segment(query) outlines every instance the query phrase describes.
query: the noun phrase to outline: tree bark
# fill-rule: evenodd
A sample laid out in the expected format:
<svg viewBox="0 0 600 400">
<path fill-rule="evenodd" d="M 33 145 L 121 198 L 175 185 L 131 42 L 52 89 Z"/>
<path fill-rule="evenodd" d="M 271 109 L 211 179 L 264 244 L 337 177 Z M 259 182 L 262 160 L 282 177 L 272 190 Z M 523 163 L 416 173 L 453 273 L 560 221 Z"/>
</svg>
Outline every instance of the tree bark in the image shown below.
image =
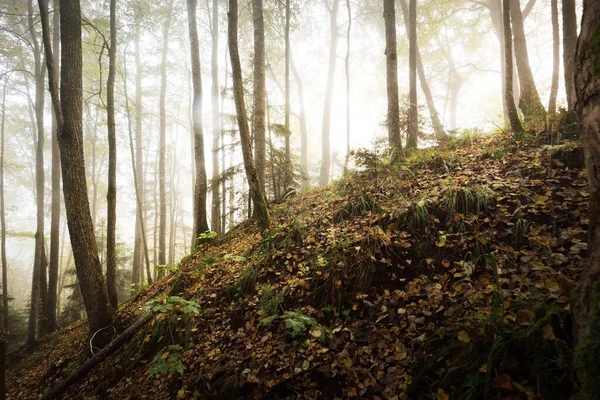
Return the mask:
<svg viewBox="0 0 600 400">
<path fill-rule="evenodd" d="M 204 156 L 204 144 L 202 120 L 202 93 L 201 70 L 196 16 L 197 0 L 187 0 L 187 7 L 192 70 L 193 94 L 192 116 L 193 120 L 194 146 L 196 178 L 194 192 L 194 238 L 197 239 L 199 235 L 209 230 L 207 221 L 206 206 L 207 180 Z M 194 248 L 197 244 L 197 240 L 194 240 Z"/>
<path fill-rule="evenodd" d="M 511 0 L 502 0 L 503 14 L 504 43 L 505 45 L 504 51 L 505 57 L 505 77 L 504 102 L 505 102 L 511 129 L 515 133 L 520 133 L 523 129 L 520 121 L 518 115 L 512 92 L 513 82 L 512 37 L 510 3 Z"/>
<path fill-rule="evenodd" d="M 328 184 L 329 180 L 331 164 L 331 148 L 330 144 L 331 114 L 337 55 L 337 43 L 338 39 L 337 24 L 337 17 L 339 5 L 339 0 L 333 0 L 333 7 L 329 10 L 330 16 L 330 45 L 329 54 L 328 75 L 325 96 L 322 123 L 322 153 L 320 175 L 319 183 L 324 186 Z"/>
<path fill-rule="evenodd" d="M 570 302 L 574 322 L 573 331 L 577 346 L 575 354 L 575 364 L 581 384 L 581 392 L 578 398 L 587 399 L 597 398 L 600 388 L 598 359 L 600 358 L 600 2 L 593 0 L 584 0 L 581 31 L 574 63 L 575 74 L 576 106 L 579 116 L 580 126 L 585 152 L 585 157 L 588 176 L 590 209 L 588 235 L 589 260 L 587 269 L 583 271 Z"/>
<path fill-rule="evenodd" d="M 82 110 L 82 51 L 81 28 L 81 10 L 79 0 L 60 0 L 60 25 L 62 50 L 61 59 L 62 66 L 61 70 L 60 103 L 54 61 L 52 53 L 46 0 L 39 0 L 43 35 L 50 86 L 50 90 L 60 133 L 58 138 L 60 150 L 64 197 L 69 230 L 77 274 L 87 315 L 90 335 L 111 324 L 114 310 L 110 306 L 99 260 L 87 193 L 87 189 L 83 151 Z M 99 346 L 105 344 L 107 338 L 100 338 Z"/>
<path fill-rule="evenodd" d="M 409 0 L 409 103 L 408 134 L 406 147 L 409 149 L 416 149 L 418 137 L 418 117 L 416 65 L 417 61 L 417 47 L 416 18 L 416 0 Z"/>
<path fill-rule="evenodd" d="M 250 135 L 244 99 L 242 74 L 238 46 L 237 34 L 238 28 L 238 7 L 237 0 L 229 0 L 228 22 L 228 41 L 231 64 L 232 68 L 233 86 L 233 91 L 238 123 L 242 150 L 245 170 L 250 190 L 250 195 L 255 206 L 256 214 L 259 224 L 262 229 L 267 229 L 270 224 L 270 217 L 265 198 L 264 193 L 261 188 L 255 164 L 252 155 Z"/>
<path fill-rule="evenodd" d="M 285 17 L 285 116 L 284 120 L 285 128 L 285 166 L 284 187 L 286 188 L 292 184 L 292 172 L 290 140 L 291 136 L 290 121 L 290 21 L 291 15 L 290 4 L 290 0 L 286 0 Z"/>
<path fill-rule="evenodd" d="M 109 150 L 108 173 L 107 208 L 106 259 L 106 277 L 108 297 L 113 308 L 118 309 L 117 281 L 116 276 L 117 272 L 116 253 L 116 205 L 117 197 L 116 176 L 117 160 L 116 129 L 114 98 L 116 63 L 117 32 L 116 17 L 116 0 L 110 0 L 110 36 L 109 59 L 109 71 L 107 81 L 107 100 L 106 104 L 107 116 L 108 144 Z"/>
<path fill-rule="evenodd" d="M 424 67 L 420 54 L 417 40 L 415 44 L 416 52 L 416 65 L 419 81 L 426 100 L 435 136 L 439 140 L 444 140 L 447 136 L 443 125 L 440 120 L 427 79 L 425 74 Z M 407 36 L 410 36 L 410 25 L 408 8 L 406 0 L 399 0 L 403 11 L 403 17 Z"/>
<path fill-rule="evenodd" d="M 136 216 L 134 240 L 133 266 L 132 275 L 132 283 L 135 284 L 135 289 L 139 290 L 139 285 L 143 280 L 143 241 L 142 237 L 144 233 L 143 231 L 143 211 L 138 209 L 144 205 L 145 192 L 143 175 L 142 134 L 142 94 L 141 83 L 140 44 L 140 28 L 138 22 L 134 28 L 134 49 L 136 84 L 135 109 L 135 156 L 136 160 L 133 173 L 138 177 L 138 182 L 136 185 L 136 196 L 140 196 L 140 201 L 136 203 Z"/>
<path fill-rule="evenodd" d="M 161 81 L 159 105 L 160 120 L 159 121 L 159 174 L 159 213 L 158 264 L 162 266 L 166 265 L 166 232 L 167 218 L 166 195 L 166 100 L 167 78 L 167 62 L 169 39 L 169 32 L 172 13 L 173 1 L 169 1 L 166 12 L 163 28 L 163 39 L 161 61 Z M 164 275 L 164 269 L 160 269 L 157 276 L 161 277 Z"/>
<path fill-rule="evenodd" d="M 298 93 L 298 98 L 300 110 L 298 115 L 299 120 L 301 139 L 301 163 L 303 174 L 303 186 L 307 186 L 309 181 L 308 172 L 308 133 L 307 126 L 303 84 L 299 73 L 295 65 L 293 57 L 290 50 L 290 66 L 296 82 L 296 86 Z"/>
<path fill-rule="evenodd" d="M 574 67 L 575 54 L 577 46 L 577 21 L 575 0 L 562 0 L 562 20 L 563 42 L 563 54 L 564 76 L 566 94 L 568 106 L 568 111 L 571 113 L 575 112 L 575 108 L 576 96 L 574 82 L 574 76 L 575 72 Z"/>
<path fill-rule="evenodd" d="M 51 162 L 51 217 L 50 240 L 49 274 L 48 285 L 48 305 L 47 326 L 49 333 L 56 330 L 58 302 L 57 294 L 58 290 L 60 239 L 61 190 L 60 156 L 58 144 L 58 126 L 55 113 L 53 108 L 52 113 L 52 126 L 51 141 L 52 145 Z M 54 0 L 53 27 L 52 43 L 54 60 L 54 64 L 58 66 L 60 57 L 59 44 L 60 37 L 59 30 L 59 0 Z"/>
<path fill-rule="evenodd" d="M 551 15 L 552 25 L 553 47 L 553 68 L 550 94 L 549 98 L 548 109 L 549 121 L 550 129 L 552 129 L 555 123 L 557 94 L 558 90 L 559 82 L 560 56 L 560 38 L 559 33 L 558 10 L 558 0 L 551 0 Z"/>
<path fill-rule="evenodd" d="M 522 13 L 520 6 L 520 0 L 513 0 L 510 7 L 512 24 L 514 31 L 514 42 L 515 58 L 517 66 L 520 89 L 519 107 L 523 114 L 525 121 L 529 123 L 545 124 L 546 120 L 546 112 L 541 102 L 530 67 Z"/>
<path fill-rule="evenodd" d="M 263 0 L 253 0 L 252 6 L 254 34 L 254 81 L 252 130 L 254 139 L 254 153 L 258 177 L 263 193 L 265 189 L 265 168 L 266 148 L 265 125 L 266 99 L 265 101 L 266 91 L 265 52 L 265 38 L 263 8 Z M 289 111 L 286 97 L 286 117 L 289 125 Z M 286 139 L 286 147 L 290 144 Z M 286 51 L 286 61 L 287 59 L 287 49 Z"/>
<path fill-rule="evenodd" d="M 344 164 L 344 173 L 346 173 L 348 169 L 349 160 L 350 152 L 350 139 L 351 135 L 350 118 L 350 72 L 349 68 L 350 54 L 350 39 L 352 23 L 352 15 L 351 11 L 350 0 L 346 0 L 346 6 L 348 18 L 348 23 L 346 35 L 346 39 L 347 49 L 345 59 L 345 63 L 346 95 L 346 152 Z"/>
<path fill-rule="evenodd" d="M 212 150 L 212 168 L 211 191 L 212 195 L 211 216 L 211 230 L 219 234 L 223 233 L 221 226 L 221 200 L 219 178 L 220 173 L 219 166 L 219 140 L 222 133 L 221 128 L 219 112 L 219 71 L 218 58 L 219 36 L 219 15 L 218 11 L 219 4 L 219 0 L 213 0 L 212 5 L 212 23 L 211 36 L 212 40 L 211 63 L 212 87 L 211 89 L 212 107 L 212 123 L 213 127 Z"/>
<path fill-rule="evenodd" d="M 384 0 L 384 14 L 386 46 L 385 52 L 386 58 L 387 94 L 387 119 L 388 143 L 391 148 L 402 148 L 400 130 L 399 99 L 398 76 L 397 46 L 395 8 L 394 0 Z"/>
<path fill-rule="evenodd" d="M 35 156 L 36 205 L 36 224 L 34 261 L 30 309 L 27 342 L 30 347 L 36 344 L 36 336 L 41 305 L 41 316 L 40 321 L 41 333 L 47 333 L 47 293 L 46 258 L 44 240 L 44 180 L 44 126 L 45 68 L 42 64 L 41 53 L 34 24 L 33 5 L 33 0 L 28 0 L 28 23 L 32 41 L 34 61 L 34 69 L 36 93 L 35 98 L 35 113 L 37 137 Z"/>
<path fill-rule="evenodd" d="M 8 79 L 8 74 L 6 74 L 2 95 L 2 104 L 0 126 L 0 228 L 1 232 L 0 243 L 0 250 L 2 254 L 1 263 L 2 261 L 2 269 L 3 319 L 3 328 L 8 331 L 9 327 L 8 292 L 8 267 L 6 255 L 6 221 L 5 208 L 4 185 L 5 144 L 5 124 L 6 98 L 6 94 Z"/>
</svg>

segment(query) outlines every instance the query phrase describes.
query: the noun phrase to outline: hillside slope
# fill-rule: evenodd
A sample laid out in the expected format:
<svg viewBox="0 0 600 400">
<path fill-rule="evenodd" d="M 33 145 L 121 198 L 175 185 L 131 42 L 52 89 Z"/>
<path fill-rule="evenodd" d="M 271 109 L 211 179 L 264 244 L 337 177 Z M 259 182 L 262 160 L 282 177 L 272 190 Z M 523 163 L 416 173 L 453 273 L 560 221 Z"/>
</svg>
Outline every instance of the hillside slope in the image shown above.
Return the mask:
<svg viewBox="0 0 600 400">
<path fill-rule="evenodd" d="M 377 154 L 359 153 L 364 168 L 329 187 L 300 193 L 273 207 L 272 229 L 262 233 L 252 224 L 244 223 L 222 238 L 213 239 L 181 262 L 178 272 L 154 284 L 121 308 L 115 327 L 120 331 L 142 314 L 141 308 L 152 299 L 157 316 L 119 351 L 72 388 L 63 398 L 163 399 L 168 398 L 276 399 L 281 398 L 473 398 L 525 398 L 566 399 L 576 385 L 570 366 L 572 353 L 567 298 L 585 261 L 587 249 L 587 182 L 576 143 L 553 149 L 508 143 L 497 137 L 483 137 L 419 152 L 395 165 L 377 159 Z M 34 399 L 84 363 L 86 327 L 82 321 L 49 338 L 36 350 L 11 366 L 8 375 L 9 399 Z"/>
</svg>

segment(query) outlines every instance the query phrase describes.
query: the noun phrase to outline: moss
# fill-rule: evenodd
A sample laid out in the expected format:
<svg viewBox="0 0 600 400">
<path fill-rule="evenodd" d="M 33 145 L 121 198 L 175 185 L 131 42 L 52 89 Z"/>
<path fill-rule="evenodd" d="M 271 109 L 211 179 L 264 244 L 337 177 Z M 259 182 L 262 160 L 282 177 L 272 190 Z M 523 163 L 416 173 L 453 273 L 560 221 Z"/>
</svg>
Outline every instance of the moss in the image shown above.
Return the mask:
<svg viewBox="0 0 600 400">
<path fill-rule="evenodd" d="M 581 383 L 581 390 L 579 395 L 579 399 L 597 399 L 600 392 L 600 282 L 596 282 L 593 287 L 592 294 L 589 332 L 585 340 L 575 348 L 575 367 Z"/>
</svg>

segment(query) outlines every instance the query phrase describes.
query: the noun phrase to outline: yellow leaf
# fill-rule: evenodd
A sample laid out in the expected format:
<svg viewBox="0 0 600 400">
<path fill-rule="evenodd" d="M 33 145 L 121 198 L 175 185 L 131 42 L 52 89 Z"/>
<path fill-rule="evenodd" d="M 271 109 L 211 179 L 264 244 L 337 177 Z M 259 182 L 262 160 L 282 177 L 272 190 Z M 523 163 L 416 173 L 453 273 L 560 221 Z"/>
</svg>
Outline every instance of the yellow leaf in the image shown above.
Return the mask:
<svg viewBox="0 0 600 400">
<path fill-rule="evenodd" d="M 543 329 L 543 335 L 546 340 L 553 341 L 556 339 L 554 334 L 552 326 L 548 325 L 546 325 Z"/>
<path fill-rule="evenodd" d="M 322 333 L 322 331 L 320 330 L 311 330 L 310 333 L 313 337 L 317 338 L 321 337 Z"/>
<path fill-rule="evenodd" d="M 437 392 L 436 397 L 437 400 L 449 400 L 449 396 L 444 390 L 440 388 Z"/>
<path fill-rule="evenodd" d="M 441 235 L 439 241 L 435 244 L 439 247 L 444 247 L 446 244 L 446 237 L 445 235 Z"/>
<path fill-rule="evenodd" d="M 467 332 L 465 331 L 461 331 L 460 333 L 459 331 L 458 338 L 459 340 L 465 343 L 469 343 L 470 342 L 470 338 Z"/>
<path fill-rule="evenodd" d="M 183 388 L 178 391 L 177 396 L 179 398 L 184 398 L 185 394 L 185 388 L 184 390 Z"/>
</svg>

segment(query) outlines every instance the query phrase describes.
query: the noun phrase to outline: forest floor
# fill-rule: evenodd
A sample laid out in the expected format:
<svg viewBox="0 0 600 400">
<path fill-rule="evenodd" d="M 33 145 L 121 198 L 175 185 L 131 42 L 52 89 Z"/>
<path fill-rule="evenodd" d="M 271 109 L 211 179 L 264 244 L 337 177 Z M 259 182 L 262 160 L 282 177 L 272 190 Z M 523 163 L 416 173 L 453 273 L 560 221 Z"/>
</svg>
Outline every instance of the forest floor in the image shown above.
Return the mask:
<svg viewBox="0 0 600 400">
<path fill-rule="evenodd" d="M 68 391 L 64 398 L 172 399 L 211 398 L 229 399 L 332 398 L 427 399 L 566 399 L 577 388 L 573 370 L 568 297 L 586 260 L 588 192 L 582 152 L 578 142 L 553 147 L 519 143 L 497 135 L 470 138 L 419 151 L 394 164 L 367 152 L 359 153 L 360 169 L 328 187 L 305 191 L 272 206 L 272 229 L 261 233 L 253 223 L 244 223 L 223 237 L 211 239 L 182 261 L 177 271 L 144 290 L 120 309 L 115 326 L 121 331 L 143 314 L 146 303 L 157 316 L 137 333 L 132 340 Z M 45 340 L 38 349 L 10 365 L 7 377 L 8 399 L 35 399 L 85 362 L 87 325 L 80 321 Z"/>
</svg>

